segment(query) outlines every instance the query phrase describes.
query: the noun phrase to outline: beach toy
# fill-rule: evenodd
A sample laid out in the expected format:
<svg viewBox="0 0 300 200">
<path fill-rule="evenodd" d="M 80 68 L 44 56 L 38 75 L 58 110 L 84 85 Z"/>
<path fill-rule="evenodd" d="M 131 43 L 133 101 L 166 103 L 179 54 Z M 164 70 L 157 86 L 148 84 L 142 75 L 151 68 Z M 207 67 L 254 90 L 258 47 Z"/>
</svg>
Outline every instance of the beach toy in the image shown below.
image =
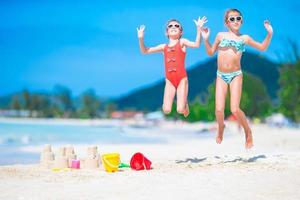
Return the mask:
<svg viewBox="0 0 300 200">
<path fill-rule="evenodd" d="M 54 172 L 58 172 L 62 170 L 59 168 L 52 168 L 53 173 Z"/>
<path fill-rule="evenodd" d="M 64 168 L 63 171 L 71 171 L 71 169 L 69 168 Z"/>
<path fill-rule="evenodd" d="M 118 171 L 118 169 L 120 162 L 120 154 L 118 153 L 106 153 L 108 154 L 103 154 L 102 157 L 102 161 L 104 168 L 107 172 L 114 172 Z"/>
<path fill-rule="evenodd" d="M 54 172 L 67 171 L 71 171 L 71 169 L 69 168 L 62 168 L 64 169 L 60 168 L 52 168 L 53 173 Z"/>
<path fill-rule="evenodd" d="M 129 164 L 121 163 L 120 163 L 118 167 L 121 168 L 130 168 L 130 165 Z"/>
<path fill-rule="evenodd" d="M 71 168 L 74 169 L 80 169 L 80 160 L 72 160 L 71 163 Z"/>
<path fill-rule="evenodd" d="M 132 157 L 130 161 L 130 165 L 131 169 L 136 170 L 142 170 L 146 169 L 147 170 L 151 169 L 151 166 L 152 162 L 145 157 L 142 153 L 138 152 L 136 153 L 132 156 Z"/>
</svg>

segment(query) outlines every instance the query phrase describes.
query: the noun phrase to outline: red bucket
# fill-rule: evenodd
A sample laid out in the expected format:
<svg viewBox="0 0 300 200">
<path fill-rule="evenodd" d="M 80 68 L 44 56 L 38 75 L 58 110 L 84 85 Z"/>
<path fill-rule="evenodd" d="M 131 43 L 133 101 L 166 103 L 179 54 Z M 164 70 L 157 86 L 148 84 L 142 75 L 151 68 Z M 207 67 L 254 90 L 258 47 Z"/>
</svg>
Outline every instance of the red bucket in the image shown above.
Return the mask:
<svg viewBox="0 0 300 200">
<path fill-rule="evenodd" d="M 143 169 L 150 170 L 151 168 L 151 166 L 152 162 L 145 157 L 142 153 L 138 152 L 133 155 L 131 159 L 130 164 L 131 169 L 136 170 L 145 170 Z"/>
</svg>

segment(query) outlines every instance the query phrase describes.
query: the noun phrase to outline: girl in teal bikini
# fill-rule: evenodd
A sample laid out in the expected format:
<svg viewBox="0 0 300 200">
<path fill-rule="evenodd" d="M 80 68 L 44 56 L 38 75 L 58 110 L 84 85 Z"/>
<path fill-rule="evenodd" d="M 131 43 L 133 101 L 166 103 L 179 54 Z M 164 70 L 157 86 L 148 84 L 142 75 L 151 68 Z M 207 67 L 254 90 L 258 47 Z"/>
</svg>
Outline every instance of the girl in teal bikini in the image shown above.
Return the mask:
<svg viewBox="0 0 300 200">
<path fill-rule="evenodd" d="M 218 55 L 217 59 L 218 63 L 218 67 L 216 81 L 216 93 L 215 97 L 216 99 L 215 112 L 218 125 L 218 131 L 216 141 L 219 145 L 222 142 L 225 125 L 224 124 L 224 114 L 226 94 L 229 86 L 231 96 L 230 97 L 230 108 L 232 113 L 237 119 L 244 129 L 246 141 L 245 146 L 246 149 L 250 149 L 253 145 L 252 133 L 244 113 L 244 112 L 239 108 L 242 90 L 242 82 L 243 78 L 240 63 L 242 54 L 245 50 L 245 44 L 249 45 L 264 52 L 268 47 L 272 38 L 273 30 L 268 20 L 264 21 L 264 24 L 267 34 L 263 42 L 260 43 L 254 40 L 248 35 L 244 35 L 240 34 L 239 30 L 243 22 L 242 13 L 236 9 L 228 9 L 225 14 L 225 24 L 228 29 L 228 32 L 222 32 L 218 33 L 213 44 L 211 46 L 208 40 L 210 32 L 208 28 L 202 28 L 201 34 L 204 39 L 205 47 L 207 52 L 211 57 L 218 50 Z"/>
</svg>

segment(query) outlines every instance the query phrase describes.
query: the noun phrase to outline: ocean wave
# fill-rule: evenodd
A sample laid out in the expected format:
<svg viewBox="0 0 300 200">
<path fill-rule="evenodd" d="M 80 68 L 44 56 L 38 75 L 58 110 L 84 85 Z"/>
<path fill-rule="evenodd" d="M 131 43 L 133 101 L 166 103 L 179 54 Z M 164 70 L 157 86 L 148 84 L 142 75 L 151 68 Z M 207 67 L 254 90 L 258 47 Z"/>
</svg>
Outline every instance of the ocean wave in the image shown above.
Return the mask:
<svg viewBox="0 0 300 200">
<path fill-rule="evenodd" d="M 2 136 L 0 139 L 0 144 L 3 145 L 26 145 L 30 144 L 33 140 L 32 139 L 29 135 L 23 135 L 19 136 L 13 135 L 5 135 L 7 136 Z"/>
</svg>

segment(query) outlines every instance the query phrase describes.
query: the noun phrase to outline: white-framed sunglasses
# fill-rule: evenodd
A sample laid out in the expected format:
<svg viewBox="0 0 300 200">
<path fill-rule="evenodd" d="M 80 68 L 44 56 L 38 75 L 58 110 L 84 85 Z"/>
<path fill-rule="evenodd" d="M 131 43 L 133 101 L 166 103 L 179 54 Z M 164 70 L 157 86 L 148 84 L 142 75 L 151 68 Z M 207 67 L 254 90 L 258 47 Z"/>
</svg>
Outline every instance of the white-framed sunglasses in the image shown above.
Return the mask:
<svg viewBox="0 0 300 200">
<path fill-rule="evenodd" d="M 242 16 L 229 16 L 228 19 L 230 22 L 240 22 L 242 20 Z"/>
<path fill-rule="evenodd" d="M 169 28 L 174 28 L 172 27 L 176 28 L 180 28 L 180 25 L 178 24 L 170 24 L 166 27 Z"/>
</svg>

